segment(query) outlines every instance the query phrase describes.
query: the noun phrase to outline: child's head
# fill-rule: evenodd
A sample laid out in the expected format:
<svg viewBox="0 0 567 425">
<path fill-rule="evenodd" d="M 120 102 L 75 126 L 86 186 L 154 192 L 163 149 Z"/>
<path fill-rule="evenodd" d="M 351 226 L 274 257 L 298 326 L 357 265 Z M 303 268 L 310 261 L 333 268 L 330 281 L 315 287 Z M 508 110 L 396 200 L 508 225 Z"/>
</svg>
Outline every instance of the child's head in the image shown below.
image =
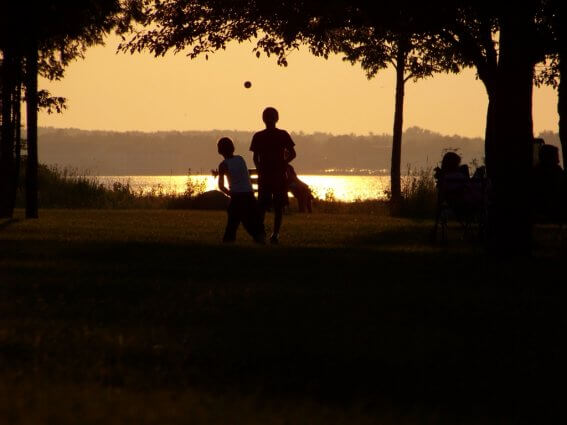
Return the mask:
<svg viewBox="0 0 567 425">
<path fill-rule="evenodd" d="M 271 107 L 267 107 L 263 112 L 262 116 L 264 123 L 268 126 L 275 126 L 275 125 L 279 119 L 279 115 L 277 110 L 275 108 Z"/>
<path fill-rule="evenodd" d="M 223 137 L 217 142 L 218 152 L 220 154 L 225 157 L 229 157 L 233 155 L 234 151 L 235 150 L 234 145 L 231 139 L 227 137 Z"/>
</svg>

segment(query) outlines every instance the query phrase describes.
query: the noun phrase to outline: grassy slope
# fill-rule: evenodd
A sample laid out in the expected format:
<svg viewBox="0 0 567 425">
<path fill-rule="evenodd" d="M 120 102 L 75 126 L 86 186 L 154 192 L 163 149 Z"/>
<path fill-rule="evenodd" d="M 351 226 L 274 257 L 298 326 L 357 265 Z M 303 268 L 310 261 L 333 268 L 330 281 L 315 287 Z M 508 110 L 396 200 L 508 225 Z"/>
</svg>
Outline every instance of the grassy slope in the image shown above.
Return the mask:
<svg viewBox="0 0 567 425">
<path fill-rule="evenodd" d="M 486 423 L 491 418 L 525 416 L 524 396 L 535 409 L 549 411 L 550 400 L 544 386 L 563 357 L 557 346 L 564 327 L 562 276 L 562 254 L 551 229 L 539 230 L 540 249 L 533 259 L 503 263 L 489 262 L 478 248 L 453 240 L 448 251 L 426 244 L 430 223 L 363 215 L 316 214 L 286 216 L 281 246 L 255 246 L 243 232 L 236 246 L 220 245 L 224 213 L 191 211 L 92 211 L 46 210 L 39 221 L 0 222 L 0 415 L 10 423 L 173 423 Z"/>
</svg>

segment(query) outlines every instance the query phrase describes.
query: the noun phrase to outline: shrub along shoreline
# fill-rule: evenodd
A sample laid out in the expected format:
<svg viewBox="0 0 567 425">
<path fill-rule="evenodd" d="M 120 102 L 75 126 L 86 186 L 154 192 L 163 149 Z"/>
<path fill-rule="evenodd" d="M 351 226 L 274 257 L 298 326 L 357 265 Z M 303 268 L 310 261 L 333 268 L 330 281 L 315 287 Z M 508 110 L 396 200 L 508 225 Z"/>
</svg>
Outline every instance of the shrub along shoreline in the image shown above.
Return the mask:
<svg viewBox="0 0 567 425">
<path fill-rule="evenodd" d="M 72 169 L 42 165 L 39 169 L 39 196 L 40 208 L 51 209 L 55 208 L 72 209 L 223 209 L 226 204 L 220 194 L 205 192 L 204 185 L 195 182 L 188 178 L 185 190 L 182 194 L 167 190 L 160 186 L 155 187 L 148 191 L 136 191 L 129 183 L 115 182 L 110 186 L 100 183 L 96 177 L 88 176 Z M 402 187 L 403 201 L 398 212 L 399 216 L 422 218 L 432 218 L 435 210 L 436 192 L 432 169 L 410 172 Z M 321 213 L 363 213 L 385 215 L 389 213 L 388 200 L 358 200 L 350 202 L 336 200 L 331 196 L 324 199 L 313 199 L 313 211 Z M 23 207 L 26 200 L 22 184 L 17 196 L 17 207 Z M 297 201 L 291 196 L 289 212 L 297 211 Z"/>
</svg>

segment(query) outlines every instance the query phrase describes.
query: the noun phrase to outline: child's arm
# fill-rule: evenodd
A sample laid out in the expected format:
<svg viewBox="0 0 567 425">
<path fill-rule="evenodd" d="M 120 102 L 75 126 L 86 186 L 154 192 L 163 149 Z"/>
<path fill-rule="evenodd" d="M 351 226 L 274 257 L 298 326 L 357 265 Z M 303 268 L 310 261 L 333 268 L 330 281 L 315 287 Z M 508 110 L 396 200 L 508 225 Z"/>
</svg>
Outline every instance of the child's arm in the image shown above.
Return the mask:
<svg viewBox="0 0 567 425">
<path fill-rule="evenodd" d="M 218 186 L 219 190 L 229 196 L 230 196 L 230 191 L 226 188 L 224 183 L 225 179 L 224 177 L 228 170 L 226 165 L 224 162 L 219 165 L 218 174 Z"/>
<path fill-rule="evenodd" d="M 293 146 L 290 146 L 286 148 L 286 152 L 287 154 L 285 158 L 287 163 L 289 163 L 294 159 L 296 158 L 296 152 Z"/>
<path fill-rule="evenodd" d="M 252 138 L 252 143 L 251 141 L 250 149 L 253 153 L 253 162 L 257 170 L 259 167 L 259 158 L 257 146 L 257 136 L 255 133 Z"/>
<path fill-rule="evenodd" d="M 284 155 L 285 160 L 288 164 L 296 158 L 296 152 L 294 148 L 295 144 L 292 139 L 290 135 L 286 132 L 284 131 L 285 138 L 286 140 L 284 141 L 285 157 Z"/>
</svg>

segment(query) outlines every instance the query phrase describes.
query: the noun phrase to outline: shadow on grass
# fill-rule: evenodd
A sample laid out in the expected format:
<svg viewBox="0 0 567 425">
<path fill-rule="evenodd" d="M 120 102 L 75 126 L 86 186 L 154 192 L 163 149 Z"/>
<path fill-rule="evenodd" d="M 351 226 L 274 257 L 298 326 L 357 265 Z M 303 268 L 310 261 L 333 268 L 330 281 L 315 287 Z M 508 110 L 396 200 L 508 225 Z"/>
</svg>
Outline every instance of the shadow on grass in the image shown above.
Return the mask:
<svg viewBox="0 0 567 425">
<path fill-rule="evenodd" d="M 407 222 L 402 226 L 390 229 L 385 229 L 375 230 L 371 232 L 357 234 L 345 241 L 346 244 L 351 246 L 374 247 L 389 249 L 393 247 L 404 247 L 407 249 L 421 251 L 426 250 L 430 250 L 436 247 L 441 248 L 447 248 L 449 245 L 442 244 L 440 238 L 440 231 L 435 238 L 434 231 L 433 222 L 429 220 L 416 220 L 407 225 Z M 452 248 L 464 249 L 476 253 L 473 255 L 478 255 L 482 246 L 480 238 L 473 232 L 466 233 L 463 227 L 458 224 L 451 224 L 448 229 L 449 243 Z"/>
<path fill-rule="evenodd" d="M 419 247 L 420 250 L 424 249 L 430 240 L 432 225 L 429 221 L 416 221 L 410 224 L 406 224 L 402 227 L 398 227 L 391 229 L 381 229 L 370 232 L 357 234 L 345 241 L 345 245 L 352 246 L 370 247 L 369 246 L 388 248 L 395 246 Z"/>
<path fill-rule="evenodd" d="M 19 221 L 19 219 L 10 218 L 8 219 L 0 219 L 0 231 Z"/>
<path fill-rule="evenodd" d="M 165 389 L 202 388 L 212 392 L 307 397 L 335 404 L 361 400 L 370 405 L 390 400 L 397 405 L 451 410 L 462 416 L 525 415 L 522 406 L 537 410 L 554 402 L 554 393 L 546 382 L 564 359 L 556 344 L 564 325 L 563 304 L 555 287 L 510 282 L 508 269 L 488 263 L 478 256 L 420 250 L 413 252 L 377 252 L 363 246 L 371 241 L 359 240 L 358 245 L 330 249 L 320 248 L 217 246 L 145 243 L 95 243 L 11 240 L 1 246 L 0 311 L 8 330 L 0 333 L 0 359 L 6 379 L 91 383 L 120 388 Z M 560 264 L 551 259 L 520 266 L 527 282 L 536 282 L 558 276 Z M 382 244 L 400 243 L 400 235 L 380 234 Z"/>
</svg>

